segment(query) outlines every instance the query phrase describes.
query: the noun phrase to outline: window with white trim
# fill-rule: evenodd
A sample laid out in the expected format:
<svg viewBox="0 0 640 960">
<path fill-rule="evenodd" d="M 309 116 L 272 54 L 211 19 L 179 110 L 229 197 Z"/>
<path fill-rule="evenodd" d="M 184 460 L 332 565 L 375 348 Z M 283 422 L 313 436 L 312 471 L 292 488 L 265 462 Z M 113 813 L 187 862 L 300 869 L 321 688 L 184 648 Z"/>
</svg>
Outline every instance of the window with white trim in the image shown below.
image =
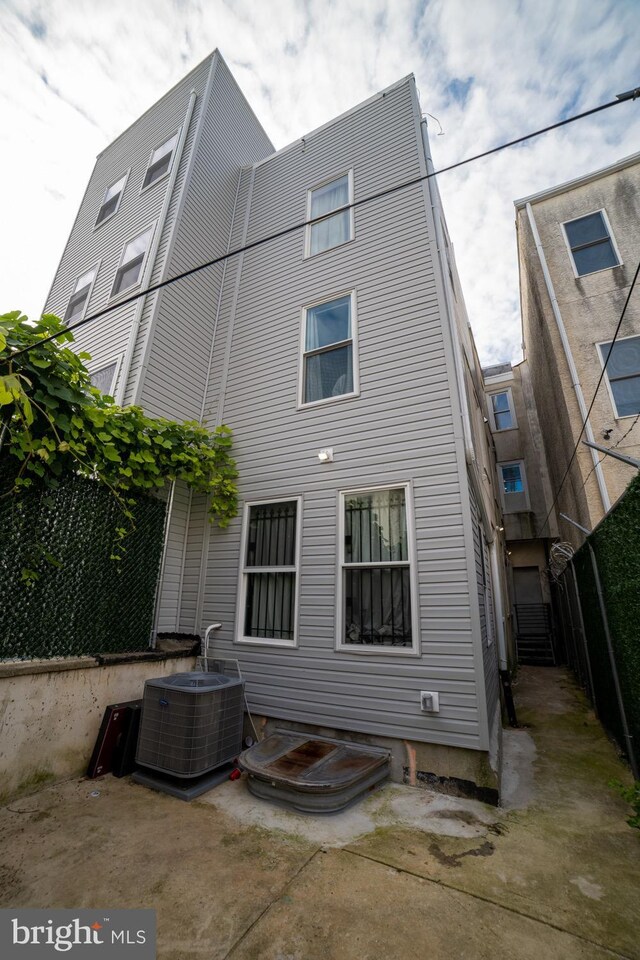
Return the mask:
<svg viewBox="0 0 640 960">
<path fill-rule="evenodd" d="M 96 266 L 79 277 L 77 281 L 70 299 L 63 319 L 67 325 L 82 318 L 85 312 L 98 268 Z"/>
<path fill-rule="evenodd" d="M 495 431 L 508 430 L 517 426 L 513 406 L 511 390 L 507 390 L 495 393 L 489 395 L 490 403 L 490 413 L 492 420 L 492 426 Z"/>
<path fill-rule="evenodd" d="M 153 231 L 152 226 L 125 245 L 118 270 L 115 278 L 111 296 L 114 296 L 138 284 L 141 280 L 145 259 Z"/>
<path fill-rule="evenodd" d="M 298 575 L 298 529 L 299 497 L 287 500 L 247 504 L 245 511 L 240 600 L 238 612 L 237 640 L 247 642 L 259 642 L 293 646 L 296 642 L 296 622 Z"/>
<path fill-rule="evenodd" d="M 357 389 L 354 374 L 354 294 L 349 294 L 303 309 L 302 374 L 300 404 L 304 405 L 345 396 L 353 396 Z"/>
<path fill-rule="evenodd" d="M 118 365 L 118 361 L 114 361 L 94 371 L 90 371 L 90 378 L 92 386 L 99 390 L 102 394 L 111 395 L 114 383 Z"/>
<path fill-rule="evenodd" d="M 349 207 L 353 200 L 352 174 L 350 172 L 338 178 L 308 191 L 307 220 L 321 219 L 306 227 L 306 256 L 311 256 L 350 241 L 353 237 L 353 222 L 352 211 Z"/>
<path fill-rule="evenodd" d="M 603 211 L 598 211 L 565 223 L 563 225 L 577 276 L 581 276 L 619 265 L 620 261 Z"/>
<path fill-rule="evenodd" d="M 98 214 L 95 225 L 96 227 L 116 214 L 123 194 L 128 174 L 125 174 L 116 182 L 107 188 L 100 208 Z"/>
<path fill-rule="evenodd" d="M 525 470 L 523 461 L 515 461 L 498 464 L 502 502 L 505 513 L 521 512 L 529 510 L 529 501 Z"/>
<path fill-rule="evenodd" d="M 408 525 L 411 521 L 408 508 L 408 486 L 341 493 L 342 527 L 342 542 L 340 546 L 341 584 L 341 622 L 339 626 L 339 647 L 353 649 L 372 648 L 396 648 L 405 650 L 414 648 L 415 630 L 412 597 L 412 564 Z"/>
<path fill-rule="evenodd" d="M 634 416 L 640 413 L 640 336 L 618 339 L 614 344 L 606 368 L 606 374 L 613 403 L 616 417 Z M 606 360 L 611 346 L 611 342 L 598 344 L 603 364 Z"/>
<path fill-rule="evenodd" d="M 152 185 L 167 174 L 170 170 L 175 148 L 178 138 L 178 131 L 164 143 L 158 147 L 152 152 L 142 186 L 142 190 Z"/>
</svg>

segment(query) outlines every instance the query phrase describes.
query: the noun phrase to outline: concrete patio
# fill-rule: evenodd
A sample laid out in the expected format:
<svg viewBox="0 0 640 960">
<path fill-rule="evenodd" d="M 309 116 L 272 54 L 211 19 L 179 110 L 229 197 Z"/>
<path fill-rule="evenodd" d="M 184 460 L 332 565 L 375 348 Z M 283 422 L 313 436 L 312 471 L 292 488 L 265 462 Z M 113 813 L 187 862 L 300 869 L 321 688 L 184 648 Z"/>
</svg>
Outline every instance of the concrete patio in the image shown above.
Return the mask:
<svg viewBox="0 0 640 960">
<path fill-rule="evenodd" d="M 0 907 L 155 907 L 158 915 L 158 956 L 168 960 L 265 958 L 269 960 L 379 960 L 383 958 L 494 958 L 586 960 L 616 956 L 640 960 L 640 834 L 626 825 L 629 808 L 606 784 L 611 778 L 630 779 L 570 676 L 563 669 L 522 669 L 516 692 L 521 730 L 505 731 L 506 783 L 503 807 L 498 809 L 417 788 L 388 785 L 346 813 L 321 819 L 292 814 L 251 798 L 243 781 L 229 782 L 190 805 L 109 776 L 97 781 L 69 780 L 14 799 L 0 811 Z"/>
</svg>

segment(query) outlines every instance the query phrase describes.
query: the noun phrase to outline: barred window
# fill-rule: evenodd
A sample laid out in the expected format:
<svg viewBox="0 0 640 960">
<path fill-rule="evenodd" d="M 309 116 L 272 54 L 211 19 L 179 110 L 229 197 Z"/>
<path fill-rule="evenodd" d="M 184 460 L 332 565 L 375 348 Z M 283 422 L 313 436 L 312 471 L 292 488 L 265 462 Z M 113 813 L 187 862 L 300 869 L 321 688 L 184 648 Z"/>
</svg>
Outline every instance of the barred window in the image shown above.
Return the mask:
<svg viewBox="0 0 640 960">
<path fill-rule="evenodd" d="M 295 626 L 298 570 L 297 555 L 298 499 L 248 505 L 245 517 L 245 534 L 241 596 L 242 600 L 238 620 L 238 639 L 246 641 L 257 640 L 291 645 L 295 644 L 296 636 Z"/>
<path fill-rule="evenodd" d="M 407 487 L 343 494 L 344 539 L 342 549 L 342 645 L 354 646 L 412 648 L 414 641 L 413 632 L 411 566 L 408 534 Z"/>
</svg>

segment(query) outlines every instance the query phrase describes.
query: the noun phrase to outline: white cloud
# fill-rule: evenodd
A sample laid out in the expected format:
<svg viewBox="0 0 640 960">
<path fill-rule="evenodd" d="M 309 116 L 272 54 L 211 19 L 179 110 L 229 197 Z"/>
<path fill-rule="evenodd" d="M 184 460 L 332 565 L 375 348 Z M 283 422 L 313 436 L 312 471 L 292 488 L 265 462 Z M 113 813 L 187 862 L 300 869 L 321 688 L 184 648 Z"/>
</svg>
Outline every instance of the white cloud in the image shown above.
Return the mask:
<svg viewBox="0 0 640 960">
<path fill-rule="evenodd" d="M 439 118 L 446 135 L 436 137 L 437 124 L 429 121 L 436 168 L 443 166 L 607 100 L 637 84 L 636 0 L 605 0 L 595 5 L 576 0 L 474 0 L 340 0 L 271 0 L 137 0 L 52 0 L 15 0 L 2 5 L 0 15 L 0 94 L 4 122 L 0 130 L 5 185 L 0 280 L 0 308 L 21 308 L 33 316 L 41 309 L 98 151 L 217 45 L 277 147 L 286 144 L 408 73 L 415 72 L 423 109 Z M 468 307 L 482 360 L 488 362 L 518 356 L 520 336 L 513 200 L 607 164 L 639 149 L 640 106 L 631 102 L 438 178 Z"/>
</svg>

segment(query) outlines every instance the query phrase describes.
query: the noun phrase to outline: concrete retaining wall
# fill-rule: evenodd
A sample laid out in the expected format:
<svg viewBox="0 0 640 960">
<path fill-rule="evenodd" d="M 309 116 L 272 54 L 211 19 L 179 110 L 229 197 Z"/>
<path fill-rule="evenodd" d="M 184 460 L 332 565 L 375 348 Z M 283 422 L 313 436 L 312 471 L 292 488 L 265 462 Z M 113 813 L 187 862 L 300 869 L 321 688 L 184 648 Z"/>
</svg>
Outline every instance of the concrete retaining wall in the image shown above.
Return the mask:
<svg viewBox="0 0 640 960">
<path fill-rule="evenodd" d="M 48 781 L 82 773 L 86 770 L 97 736 L 105 707 L 111 704 L 141 698 L 146 679 L 195 669 L 195 658 L 182 652 L 162 655 L 155 654 L 124 657 L 80 658 L 71 660 L 0 664 L 0 802 L 17 793 L 25 793 Z"/>
</svg>

